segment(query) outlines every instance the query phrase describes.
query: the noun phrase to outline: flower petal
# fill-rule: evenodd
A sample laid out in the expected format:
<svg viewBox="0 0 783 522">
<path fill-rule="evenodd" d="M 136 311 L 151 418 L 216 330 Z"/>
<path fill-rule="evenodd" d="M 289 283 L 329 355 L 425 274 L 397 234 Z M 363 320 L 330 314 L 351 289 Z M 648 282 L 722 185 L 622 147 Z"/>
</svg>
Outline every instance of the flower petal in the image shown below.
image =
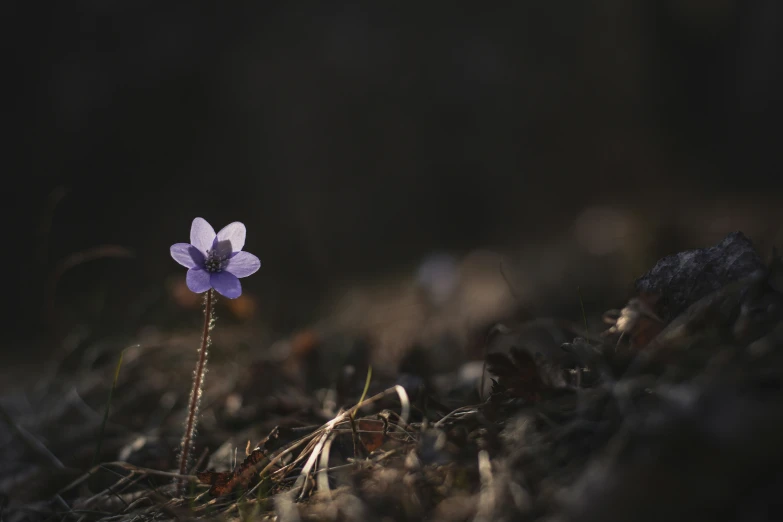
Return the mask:
<svg viewBox="0 0 783 522">
<path fill-rule="evenodd" d="M 212 250 L 220 257 L 229 258 L 233 252 L 232 249 L 232 245 L 229 240 L 225 240 L 221 241 L 216 237 L 212 245 Z"/>
<path fill-rule="evenodd" d="M 241 251 L 244 246 L 246 237 L 246 228 L 244 224 L 240 222 L 234 222 L 221 229 L 217 235 L 218 242 L 230 241 L 232 247 L 232 251 L 235 252 Z"/>
<path fill-rule="evenodd" d="M 237 253 L 228 260 L 225 270 L 239 278 L 246 277 L 256 272 L 260 268 L 261 264 L 260 260 L 254 255 L 244 251 Z"/>
<path fill-rule="evenodd" d="M 210 284 L 217 292 L 226 297 L 233 299 L 238 297 L 242 294 L 241 284 L 236 276 L 228 272 L 224 272 L 212 273 L 210 279 Z"/>
<path fill-rule="evenodd" d="M 203 254 L 196 248 L 192 245 L 187 243 L 179 243 L 171 246 L 170 252 L 173 259 L 186 268 L 199 268 L 203 267 L 205 259 Z"/>
<path fill-rule="evenodd" d="M 203 253 L 212 248 L 213 242 L 216 236 L 215 232 L 212 226 L 205 220 L 202 218 L 198 217 L 193 220 L 190 235 L 190 243 Z"/>
<path fill-rule="evenodd" d="M 210 289 L 211 286 L 210 281 L 210 273 L 199 268 L 192 268 L 187 272 L 186 279 L 186 284 L 191 291 L 195 293 L 202 293 Z"/>
</svg>

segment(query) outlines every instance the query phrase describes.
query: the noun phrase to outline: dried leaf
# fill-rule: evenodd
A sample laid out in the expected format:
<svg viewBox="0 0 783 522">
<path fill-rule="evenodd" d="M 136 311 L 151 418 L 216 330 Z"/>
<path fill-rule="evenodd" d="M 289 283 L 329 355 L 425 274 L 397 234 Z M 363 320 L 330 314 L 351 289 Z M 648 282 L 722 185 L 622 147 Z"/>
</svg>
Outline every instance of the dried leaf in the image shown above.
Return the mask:
<svg viewBox="0 0 783 522">
<path fill-rule="evenodd" d="M 359 437 L 366 450 L 370 453 L 378 449 L 384 444 L 386 437 L 386 432 L 387 424 L 380 420 L 362 419 L 356 422 L 357 429 Z"/>
<path fill-rule="evenodd" d="M 270 444 L 274 442 L 279 436 L 279 428 L 275 427 L 268 436 L 263 439 L 254 450 L 249 453 L 244 461 L 231 471 L 219 472 L 212 470 L 197 472 L 196 476 L 201 483 L 211 486 L 209 492 L 213 497 L 220 497 L 228 494 L 238 487 L 247 488 L 254 477 L 261 463 L 266 462 Z"/>
<path fill-rule="evenodd" d="M 232 471 L 218 472 L 211 470 L 197 472 L 196 476 L 201 483 L 206 484 L 210 486 L 209 492 L 212 496 L 217 497 L 226 495 L 232 492 L 237 487 L 247 488 L 256 473 L 257 469 L 256 465 L 268 458 L 265 450 L 261 448 L 256 448 L 247 456 L 245 460 Z"/>
</svg>

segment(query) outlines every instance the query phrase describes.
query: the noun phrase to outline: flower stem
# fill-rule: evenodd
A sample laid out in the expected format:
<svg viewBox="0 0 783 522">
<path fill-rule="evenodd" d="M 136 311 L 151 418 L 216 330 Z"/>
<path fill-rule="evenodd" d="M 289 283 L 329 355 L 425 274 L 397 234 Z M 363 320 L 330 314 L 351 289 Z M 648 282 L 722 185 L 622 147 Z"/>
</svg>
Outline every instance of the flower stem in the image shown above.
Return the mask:
<svg viewBox="0 0 783 522">
<path fill-rule="evenodd" d="M 192 451 L 193 439 L 198 419 L 198 413 L 206 369 L 208 349 L 211 342 L 210 333 L 214 323 L 213 319 L 213 298 L 214 290 L 210 289 L 207 293 L 205 299 L 204 324 L 198 362 L 194 373 L 192 390 L 190 395 L 187 419 L 185 425 L 185 431 L 181 443 L 181 449 L 179 467 L 179 475 L 187 475 L 188 466 Z M 179 479 L 179 489 L 183 489 L 184 483 L 183 479 Z"/>
</svg>

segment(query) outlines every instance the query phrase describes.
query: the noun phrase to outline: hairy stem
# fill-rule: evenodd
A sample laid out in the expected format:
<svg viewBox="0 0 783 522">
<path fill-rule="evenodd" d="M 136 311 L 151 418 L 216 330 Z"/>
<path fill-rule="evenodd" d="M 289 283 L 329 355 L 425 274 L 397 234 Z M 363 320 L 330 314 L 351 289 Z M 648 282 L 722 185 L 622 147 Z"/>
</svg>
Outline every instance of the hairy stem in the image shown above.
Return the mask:
<svg viewBox="0 0 783 522">
<path fill-rule="evenodd" d="M 198 419 L 198 413 L 206 369 L 208 350 L 211 341 L 210 332 L 213 326 L 213 300 L 214 290 L 210 289 L 207 293 L 205 299 L 204 324 L 198 362 L 194 372 L 193 385 L 190 396 L 185 431 L 181 443 L 179 470 L 179 475 L 186 475 L 189 461 L 192 451 L 193 437 Z M 179 479 L 179 486 L 181 490 L 184 485 L 183 479 Z"/>
</svg>

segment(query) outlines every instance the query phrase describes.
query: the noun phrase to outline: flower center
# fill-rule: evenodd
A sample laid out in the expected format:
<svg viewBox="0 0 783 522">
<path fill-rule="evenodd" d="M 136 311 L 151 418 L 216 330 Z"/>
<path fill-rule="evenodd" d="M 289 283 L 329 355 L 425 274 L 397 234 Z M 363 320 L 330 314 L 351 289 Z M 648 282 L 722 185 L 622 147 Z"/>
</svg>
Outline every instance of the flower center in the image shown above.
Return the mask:
<svg viewBox="0 0 783 522">
<path fill-rule="evenodd" d="M 214 273 L 218 273 L 222 272 L 226 265 L 227 255 L 220 256 L 216 250 L 212 249 L 213 250 L 207 250 L 207 256 L 204 267 L 207 272 Z"/>
</svg>

